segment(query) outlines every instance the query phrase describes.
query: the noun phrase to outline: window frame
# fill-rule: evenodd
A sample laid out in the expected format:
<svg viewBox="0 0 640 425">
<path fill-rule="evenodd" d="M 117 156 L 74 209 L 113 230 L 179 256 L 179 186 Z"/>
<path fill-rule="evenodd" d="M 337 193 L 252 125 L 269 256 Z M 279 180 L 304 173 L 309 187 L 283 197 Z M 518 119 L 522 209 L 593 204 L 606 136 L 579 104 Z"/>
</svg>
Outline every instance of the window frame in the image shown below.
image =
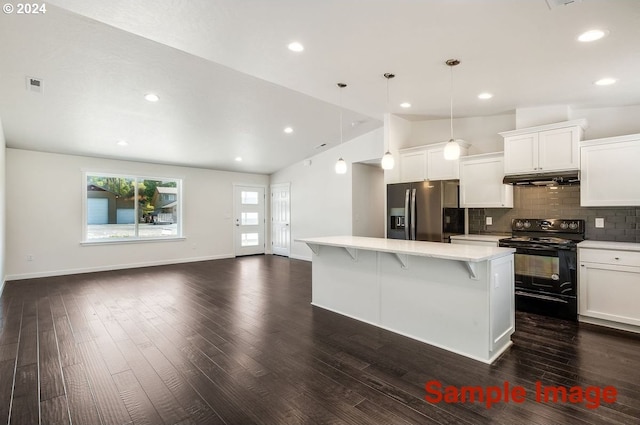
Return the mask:
<svg viewBox="0 0 640 425">
<path fill-rule="evenodd" d="M 139 243 L 177 241 L 186 239 L 183 234 L 183 204 L 182 206 L 183 181 L 183 177 L 174 177 L 140 174 L 124 172 L 115 172 L 111 171 L 107 172 L 88 170 L 82 171 L 82 228 L 81 245 L 123 244 L 134 243 Z M 88 239 L 88 196 L 87 192 L 88 180 L 91 176 L 127 179 L 133 179 L 134 183 L 134 226 L 134 237 L 117 238 Z M 139 209 L 138 194 L 138 183 L 145 180 L 166 181 L 175 181 L 177 190 L 176 199 L 176 213 L 177 219 L 176 226 L 177 234 L 169 236 L 147 237 L 139 237 L 139 220 L 138 213 Z"/>
</svg>

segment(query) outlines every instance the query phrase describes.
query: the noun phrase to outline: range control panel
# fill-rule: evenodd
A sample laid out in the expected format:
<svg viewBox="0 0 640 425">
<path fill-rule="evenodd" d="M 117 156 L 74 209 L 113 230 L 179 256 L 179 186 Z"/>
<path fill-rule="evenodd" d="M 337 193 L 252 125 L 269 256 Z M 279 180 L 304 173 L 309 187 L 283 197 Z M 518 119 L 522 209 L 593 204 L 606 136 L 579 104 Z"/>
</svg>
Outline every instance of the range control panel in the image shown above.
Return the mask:
<svg viewBox="0 0 640 425">
<path fill-rule="evenodd" d="M 519 231 L 532 232 L 569 233 L 574 233 L 579 234 L 584 233 L 585 221 L 581 219 L 512 219 L 512 229 L 515 233 Z"/>
</svg>

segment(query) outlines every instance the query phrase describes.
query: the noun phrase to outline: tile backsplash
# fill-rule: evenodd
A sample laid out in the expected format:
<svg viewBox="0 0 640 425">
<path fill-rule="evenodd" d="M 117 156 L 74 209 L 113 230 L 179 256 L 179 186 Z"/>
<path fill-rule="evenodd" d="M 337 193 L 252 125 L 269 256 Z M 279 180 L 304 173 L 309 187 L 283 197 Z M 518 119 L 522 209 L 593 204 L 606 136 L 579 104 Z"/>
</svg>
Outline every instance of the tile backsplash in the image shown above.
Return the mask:
<svg viewBox="0 0 640 425">
<path fill-rule="evenodd" d="M 628 242 L 640 243 L 640 207 L 580 207 L 580 185 L 547 187 L 514 186 L 514 208 L 469 208 L 469 233 L 511 233 L 511 219 L 516 218 L 541 218 L 585 219 L 586 225 L 586 238 L 593 240 Z M 595 218 L 604 218 L 604 228 L 595 228 Z M 486 225 L 486 217 L 492 217 L 493 225 Z"/>
</svg>

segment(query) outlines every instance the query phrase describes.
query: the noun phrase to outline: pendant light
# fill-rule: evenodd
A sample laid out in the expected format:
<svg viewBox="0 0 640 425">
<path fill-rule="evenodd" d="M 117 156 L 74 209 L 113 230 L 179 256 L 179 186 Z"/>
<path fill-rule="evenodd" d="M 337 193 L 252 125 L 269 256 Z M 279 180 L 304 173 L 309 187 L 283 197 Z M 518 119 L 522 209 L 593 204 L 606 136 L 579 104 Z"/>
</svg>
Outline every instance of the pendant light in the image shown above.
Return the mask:
<svg viewBox="0 0 640 425">
<path fill-rule="evenodd" d="M 389 80 L 395 77 L 395 75 L 391 73 L 386 73 L 382 75 L 387 79 L 386 86 L 387 91 L 386 94 L 386 108 L 389 115 L 389 121 L 387 131 L 387 138 L 386 136 L 387 144 L 387 150 L 383 157 L 381 161 L 381 165 L 382 169 L 387 170 L 393 169 L 394 165 L 394 159 L 392 155 L 389 150 L 390 139 L 391 133 L 390 126 L 391 128 L 391 113 L 389 105 Z"/>
<path fill-rule="evenodd" d="M 343 119 L 342 96 L 342 89 L 346 87 L 347 85 L 343 83 L 337 83 L 337 87 L 339 88 L 340 95 L 339 99 L 340 107 L 340 146 L 342 145 L 343 139 Z M 335 172 L 338 174 L 345 174 L 347 171 L 347 165 L 344 159 L 341 156 L 335 164 Z"/>
<path fill-rule="evenodd" d="M 453 133 L 453 67 L 459 65 L 460 61 L 456 59 L 450 59 L 445 62 L 450 68 L 451 70 L 450 104 L 450 130 L 451 134 L 450 139 L 446 144 L 444 150 L 444 158 L 447 160 L 457 160 L 460 156 L 460 146 L 454 138 Z"/>
</svg>

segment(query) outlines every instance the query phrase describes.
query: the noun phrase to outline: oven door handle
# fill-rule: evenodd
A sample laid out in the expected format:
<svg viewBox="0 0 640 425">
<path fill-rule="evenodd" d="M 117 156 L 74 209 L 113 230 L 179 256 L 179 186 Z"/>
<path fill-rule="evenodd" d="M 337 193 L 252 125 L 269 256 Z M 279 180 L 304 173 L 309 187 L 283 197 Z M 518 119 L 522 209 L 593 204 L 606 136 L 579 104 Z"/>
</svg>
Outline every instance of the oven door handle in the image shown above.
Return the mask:
<svg viewBox="0 0 640 425">
<path fill-rule="evenodd" d="M 576 251 L 575 245 L 558 246 L 558 245 L 552 247 L 544 245 L 540 243 L 531 243 L 527 244 L 519 243 L 513 243 L 509 241 L 498 240 L 498 247 L 506 247 L 532 251 L 541 251 L 556 252 L 561 250 L 564 251 Z"/>
<path fill-rule="evenodd" d="M 515 291 L 515 295 L 523 296 L 533 298 L 557 302 L 561 303 L 568 304 L 568 301 L 545 295 L 528 293 L 528 292 L 519 291 Z"/>
<path fill-rule="evenodd" d="M 527 254 L 541 256 L 558 257 L 559 250 L 547 247 L 528 247 L 516 246 L 504 245 L 500 244 L 499 246 L 503 247 L 514 248 L 516 249 L 516 254 Z"/>
</svg>

